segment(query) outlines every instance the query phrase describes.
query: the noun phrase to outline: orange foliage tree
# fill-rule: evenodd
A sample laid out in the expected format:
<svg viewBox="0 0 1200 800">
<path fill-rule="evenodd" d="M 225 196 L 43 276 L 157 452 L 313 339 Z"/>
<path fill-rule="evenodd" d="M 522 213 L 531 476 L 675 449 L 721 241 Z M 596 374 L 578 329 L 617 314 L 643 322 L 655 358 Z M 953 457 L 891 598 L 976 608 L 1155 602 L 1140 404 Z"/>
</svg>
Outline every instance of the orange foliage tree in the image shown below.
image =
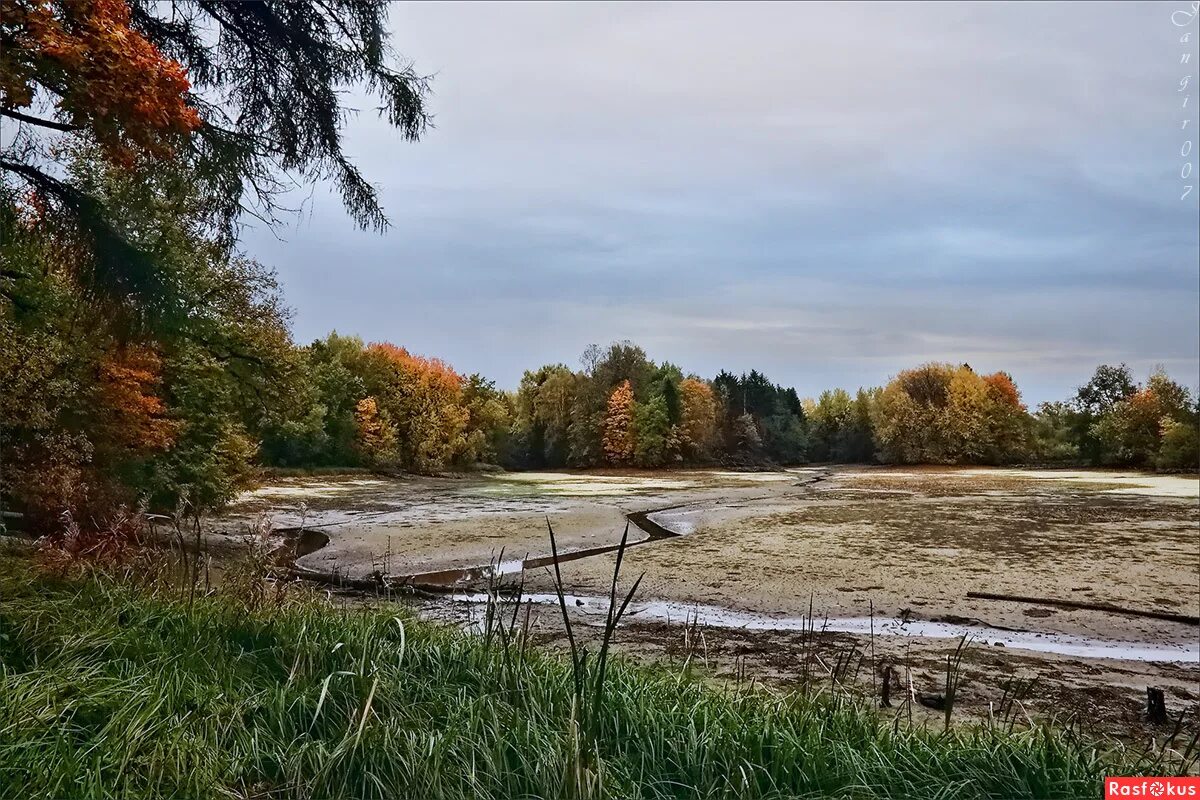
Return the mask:
<svg viewBox="0 0 1200 800">
<path fill-rule="evenodd" d="M 989 463 L 1000 463 L 1017 460 L 1031 451 L 1033 431 L 1032 421 L 1011 376 L 1004 372 L 997 372 L 983 377 L 986 400 L 985 409 L 986 423 L 983 438 L 983 459 Z"/>
<path fill-rule="evenodd" d="M 1106 462 L 1116 464 L 1155 464 L 1167 468 L 1195 467 L 1197 431 L 1196 405 L 1185 387 L 1173 381 L 1160 369 L 1155 369 L 1146 384 L 1112 406 L 1092 427 L 1092 432 L 1103 444 Z M 1165 438 L 1169 443 L 1167 454 L 1162 451 Z"/>
<path fill-rule="evenodd" d="M 402 466 L 420 471 L 435 471 L 446 467 L 465 456 L 469 449 L 468 434 L 469 413 L 463 392 L 464 378 L 443 361 L 411 354 L 404 348 L 386 342 L 370 344 L 364 355 L 367 366 L 367 385 L 379 406 L 396 425 L 399 459 Z"/>
<path fill-rule="evenodd" d="M 175 423 L 167 417 L 167 409 L 158 392 L 161 381 L 161 361 L 153 350 L 145 346 L 128 346 L 101 361 L 95 392 L 96 400 L 96 414 L 90 431 L 95 439 L 129 455 L 136 455 L 167 449 L 174 439 Z"/>
<path fill-rule="evenodd" d="M 606 458 L 612 464 L 621 465 L 629 463 L 633 456 L 636 444 L 633 430 L 634 400 L 632 388 L 629 380 L 625 380 L 614 389 L 608 399 L 604 424 L 603 447 Z"/>
<path fill-rule="evenodd" d="M 174 442 L 178 426 L 177 422 L 169 417 L 169 411 L 161 396 L 162 364 L 157 352 L 145 345 L 130 345 L 105 355 L 98 364 L 96 379 L 90 393 L 92 406 L 86 434 L 92 444 L 93 452 L 88 479 L 90 490 L 87 506 L 101 509 L 134 499 L 128 489 L 132 471 L 136 470 L 155 454 L 166 451 Z"/>
<path fill-rule="evenodd" d="M 1012 407 L 1021 409 L 1025 408 L 1020 398 L 1020 393 L 1011 377 L 1006 372 L 997 372 L 983 377 L 983 381 L 987 387 L 989 395 L 995 400 Z"/>
<path fill-rule="evenodd" d="M 1027 453 L 1031 422 L 1012 379 L 1002 372 L 982 377 L 966 365 L 931 363 L 899 373 L 885 388 L 871 410 L 874 431 L 883 460 L 904 463 L 1003 463 L 1021 459 Z"/>
<path fill-rule="evenodd" d="M 104 353 L 93 365 L 81 366 L 65 360 L 57 362 L 26 361 L 34 374 L 32 385 L 15 385 L 32 407 L 24 415 L 5 410 L 4 416 L 16 441 L 6 442 L 5 459 L 14 470 L 5 488 L 20 498 L 32 529 L 54 531 L 63 512 L 69 511 L 77 518 L 102 518 L 120 504 L 133 505 L 138 499 L 133 478 L 153 458 L 174 444 L 177 426 L 161 396 L 162 368 L 160 356 L 147 346 L 129 346 Z M 69 374 L 78 367 L 86 378 L 51 377 L 45 366 Z"/>
<path fill-rule="evenodd" d="M 87 196 L 76 176 L 44 168 L 53 161 L 63 165 L 56 135 L 79 133 L 99 143 L 106 161 L 129 168 L 142 157 L 186 163 L 209 201 L 210 220 L 232 237 L 246 204 L 256 206 L 259 218 L 273 221 L 282 208 L 276 200 L 291 182 L 276 180 L 282 169 L 309 180 L 331 180 L 337 185 L 345 206 L 362 227 L 385 228 L 388 223 L 379 206 L 376 190 L 343 153 L 341 130 L 349 113 L 343 102 L 346 88 L 358 85 L 375 98 L 380 114 L 408 140 L 416 141 L 430 122 L 424 104 L 428 83 L 409 66 L 396 65 L 387 22 L 388 4 L 373 0 L 290 0 L 286 3 L 191 0 L 4 0 L 0 14 L 0 111 L 10 135 L 0 146 L 0 174 L 8 174 L 52 197 L 64 215 L 103 241 L 115 220 Z"/>
<path fill-rule="evenodd" d="M 111 160 L 129 166 L 139 153 L 163 158 L 172 154 L 176 142 L 198 128 L 202 122 L 197 111 L 189 102 L 190 85 L 182 65 L 166 56 L 131 25 L 131 12 L 126 0 L 7 0 L 0 26 L 5 46 L 0 54 L 0 105 L 10 117 L 61 130 L 87 130 L 93 134 Z M 34 104 L 38 87 L 54 93 L 57 110 L 66 121 L 58 124 L 20 113 Z"/>
</svg>

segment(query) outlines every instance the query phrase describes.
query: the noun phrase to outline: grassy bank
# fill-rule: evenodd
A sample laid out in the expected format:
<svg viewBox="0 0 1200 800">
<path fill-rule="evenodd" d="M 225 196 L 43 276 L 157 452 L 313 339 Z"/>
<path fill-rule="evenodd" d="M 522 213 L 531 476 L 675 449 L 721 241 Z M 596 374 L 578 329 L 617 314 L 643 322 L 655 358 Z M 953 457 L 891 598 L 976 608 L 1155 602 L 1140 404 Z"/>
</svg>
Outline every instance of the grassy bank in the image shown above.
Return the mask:
<svg viewBox="0 0 1200 800">
<path fill-rule="evenodd" d="M 339 609 L 317 596 L 294 592 L 283 599 L 253 591 L 233 597 L 195 596 L 177 589 L 152 589 L 101 576 L 60 580 L 33 573 L 27 561 L 0 556 L 0 797 L 512 798 L 573 796 L 585 790 L 602 797 L 1095 797 L 1102 773 L 1137 769 L 1136 763 L 1110 764 L 1071 738 L 1042 730 L 1008 735 L 974 728 L 945 735 L 890 726 L 850 701 L 775 695 L 759 689 L 721 690 L 691 678 L 616 662 L 610 666 L 593 751 L 572 718 L 572 668 L 558 657 L 417 622 L 398 609 Z"/>
</svg>

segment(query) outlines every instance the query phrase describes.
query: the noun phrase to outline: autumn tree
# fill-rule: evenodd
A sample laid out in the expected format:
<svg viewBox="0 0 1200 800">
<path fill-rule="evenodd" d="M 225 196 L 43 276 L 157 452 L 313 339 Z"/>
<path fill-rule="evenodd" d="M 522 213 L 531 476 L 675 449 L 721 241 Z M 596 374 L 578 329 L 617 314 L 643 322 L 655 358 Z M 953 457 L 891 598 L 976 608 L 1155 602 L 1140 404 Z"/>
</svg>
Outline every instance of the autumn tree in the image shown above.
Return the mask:
<svg viewBox="0 0 1200 800">
<path fill-rule="evenodd" d="M 383 115 L 410 140 L 425 130 L 425 81 L 389 52 L 383 5 L 367 0 L 274 3 L 183 0 L 169 4 L 138 0 L 11 0 L 0 15 L 0 112 L 6 127 L 0 147 L 0 322 L 10 334 L 0 366 L 22 376 L 4 383 L 21 393 L 3 412 L 5 465 L 20 464 L 25 488 L 0 475 L 0 492 L 33 514 L 109 494 L 97 476 L 117 476 L 126 494 L 162 507 L 219 505 L 245 487 L 258 457 L 291 462 L 347 459 L 362 388 L 352 381 L 341 394 L 325 390 L 345 376 L 293 347 L 273 274 L 236 251 L 237 226 L 244 211 L 274 223 L 279 193 L 290 189 L 293 177 L 331 182 L 360 226 L 382 228 L 386 223 L 373 188 L 342 153 L 343 91 L 357 83 L 379 99 Z M 132 405 L 124 418 L 128 434 L 154 396 L 172 436 L 166 446 L 141 448 L 144 458 L 129 459 L 115 420 L 105 422 L 106 396 Z M 154 370 L 128 361 L 129 353 L 154 353 Z"/>
<path fill-rule="evenodd" d="M 398 438 L 396 427 L 385 412 L 381 412 L 374 397 L 367 396 L 357 402 L 354 414 L 356 433 L 355 444 L 364 463 L 377 468 L 393 468 L 399 463 Z"/>
<path fill-rule="evenodd" d="M 262 430 L 293 393 L 294 354 L 273 274 L 205 236 L 201 201 L 186 176 L 166 168 L 149 177 L 109 168 L 83 148 L 72 151 L 71 172 L 90 195 L 101 199 L 139 249 L 155 262 L 165 290 L 140 316 L 124 313 L 126 305 L 108 302 L 93 290 L 94 255 L 74 231 L 36 203 L 23 205 L 8 186 L 0 207 L 0 253 L 5 267 L 0 279 L 7 301 L 0 304 L 5 330 L 3 363 L 14 373 L 0 378 L 13 402 L 0 408 L 6 474 L 0 487 L 7 499 L 34 517 L 52 519 L 62 510 L 86 511 L 90 519 L 103 519 L 102 503 L 147 501 L 157 509 L 175 509 L 183 501 L 196 510 L 224 503 L 248 483 Z M 25 484 L 8 480 L 19 473 Z"/>
<path fill-rule="evenodd" d="M 383 342 L 369 345 L 363 355 L 364 384 L 367 391 L 374 398 L 379 410 L 395 425 L 399 464 L 404 468 L 420 472 L 438 471 L 461 462 L 468 453 L 468 430 L 469 414 L 463 394 L 464 378 L 439 359 L 414 355 L 402 347 Z"/>
<path fill-rule="evenodd" d="M 681 442 L 686 458 L 695 461 L 703 461 L 710 458 L 717 443 L 717 405 L 715 396 L 710 385 L 696 378 L 687 378 L 680 383 L 680 420 Z"/>
<path fill-rule="evenodd" d="M 1145 386 L 1139 386 L 1126 364 L 1115 366 L 1103 365 L 1066 401 L 1042 404 L 1033 422 L 1031 448 L 1041 460 L 1063 463 L 1082 461 L 1100 465 L 1123 465 L 1178 469 L 1193 468 L 1200 459 L 1197 402 L 1186 388 L 1170 379 L 1162 369 L 1155 369 Z"/>
<path fill-rule="evenodd" d="M 956 368 L 945 364 L 929 364 L 914 370 L 904 371 L 886 385 L 874 410 L 873 424 L 884 461 L 904 463 L 944 463 L 953 458 L 949 451 L 943 417 L 948 404 L 950 383 Z"/>
<path fill-rule="evenodd" d="M 1197 423 L 1190 391 L 1175 382 L 1160 368 L 1152 373 L 1145 386 L 1135 387 L 1132 393 L 1110 404 L 1093 424 L 1090 433 L 1099 446 L 1103 463 L 1178 468 L 1191 465 L 1191 430 Z M 1168 448 L 1163 452 L 1164 443 Z"/>
<path fill-rule="evenodd" d="M 97 380 L 93 386 L 90 401 L 95 409 L 88 431 L 94 443 L 94 454 L 98 461 L 110 467 L 127 460 L 138 459 L 147 454 L 168 449 L 174 438 L 176 425 L 168 417 L 167 407 L 160 395 L 162 379 L 162 364 L 159 355 L 147 346 L 128 346 L 115 349 L 104 356 L 98 366 Z"/>
<path fill-rule="evenodd" d="M 1010 377 L 1002 373 L 983 377 L 967 366 L 934 363 L 901 372 L 883 389 L 872 409 L 872 421 L 881 456 L 888 461 L 903 463 L 1003 463 L 1022 457 L 1026 451 L 1026 439 L 1031 423 Z"/>
<path fill-rule="evenodd" d="M 634 427 L 634 409 L 635 404 L 631 382 L 625 379 L 612 392 L 608 400 L 604 426 L 603 447 L 608 462 L 615 465 L 625 465 L 632 461 L 636 445 Z"/>
<path fill-rule="evenodd" d="M 4 45 L 0 60 L 0 113 L 16 122 L 62 132 L 87 131 L 94 137 L 110 160 L 131 167 L 139 156 L 170 157 L 202 123 L 199 111 L 189 102 L 190 84 L 181 63 L 167 56 L 132 25 L 132 11 L 124 0 L 11 0 L 0 20 L 0 40 Z M 27 113 L 40 100 L 52 103 L 52 118 L 40 118 Z M 21 168 L 34 169 L 31 165 L 5 160 L 3 167 L 24 176 Z"/>
<path fill-rule="evenodd" d="M 983 376 L 985 391 L 985 430 L 983 434 L 983 462 L 991 464 L 999 464 L 1022 460 L 1035 451 L 1033 440 L 1034 423 L 1011 376 L 1003 371 Z"/>
</svg>

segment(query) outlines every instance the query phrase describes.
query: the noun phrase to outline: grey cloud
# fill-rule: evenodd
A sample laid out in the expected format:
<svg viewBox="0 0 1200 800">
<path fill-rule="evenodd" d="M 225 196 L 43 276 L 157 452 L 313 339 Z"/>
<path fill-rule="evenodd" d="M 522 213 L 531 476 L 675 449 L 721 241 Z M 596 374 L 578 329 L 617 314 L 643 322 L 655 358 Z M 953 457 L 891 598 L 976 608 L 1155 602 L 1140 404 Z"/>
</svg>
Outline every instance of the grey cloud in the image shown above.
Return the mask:
<svg viewBox="0 0 1200 800">
<path fill-rule="evenodd" d="M 310 214 L 282 245 L 261 230 L 246 237 L 251 253 L 280 268 L 302 341 L 336 328 L 396 341 L 514 386 L 522 369 L 550 361 L 574 362 L 587 342 L 634 337 L 653 353 L 702 374 L 757 367 L 807 393 L 832 385 L 877 384 L 904 366 L 930 359 L 965 360 L 981 368 L 1010 370 L 1033 401 L 1063 396 L 1101 361 L 1127 361 L 1143 372 L 1160 362 L 1193 386 L 1200 368 L 1197 204 L 1179 201 L 1178 31 L 1168 20 L 1178 3 L 588 4 L 404 4 L 391 7 L 396 44 L 423 71 L 434 73 L 436 126 L 419 145 L 405 145 L 370 114 L 362 113 L 347 133 L 352 156 L 380 187 L 395 228 L 383 238 L 356 231 L 331 199 L 318 189 Z"/>
</svg>

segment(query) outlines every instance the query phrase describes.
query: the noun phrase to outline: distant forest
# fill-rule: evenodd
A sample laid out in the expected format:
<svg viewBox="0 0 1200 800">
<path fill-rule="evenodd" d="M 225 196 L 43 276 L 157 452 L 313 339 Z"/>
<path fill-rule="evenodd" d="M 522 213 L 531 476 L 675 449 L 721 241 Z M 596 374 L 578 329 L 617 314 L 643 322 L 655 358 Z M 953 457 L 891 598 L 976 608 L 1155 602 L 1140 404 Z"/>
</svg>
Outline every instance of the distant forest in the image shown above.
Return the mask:
<svg viewBox="0 0 1200 800">
<path fill-rule="evenodd" d="M 1126 366 L 1101 366 L 1073 397 L 1029 411 L 1008 373 L 979 374 L 966 364 L 929 363 L 900 372 L 883 387 L 828 390 L 806 399 L 755 370 L 701 378 L 669 362 L 656 363 L 632 341 L 587 348 L 577 369 L 557 363 L 526 371 L 516 391 L 504 392 L 480 375 L 462 376 L 441 360 L 420 357 L 389 343 L 370 344 L 335 333 L 298 351 L 287 417 L 260 431 L 262 463 L 281 466 L 363 466 L 384 470 L 434 472 L 486 463 L 513 469 L 619 467 L 652 469 L 713 464 L 746 468 L 824 462 L 923 464 L 1079 464 L 1170 469 L 1196 468 L 1200 458 L 1197 399 L 1158 369 L 1140 386 Z"/>
</svg>

